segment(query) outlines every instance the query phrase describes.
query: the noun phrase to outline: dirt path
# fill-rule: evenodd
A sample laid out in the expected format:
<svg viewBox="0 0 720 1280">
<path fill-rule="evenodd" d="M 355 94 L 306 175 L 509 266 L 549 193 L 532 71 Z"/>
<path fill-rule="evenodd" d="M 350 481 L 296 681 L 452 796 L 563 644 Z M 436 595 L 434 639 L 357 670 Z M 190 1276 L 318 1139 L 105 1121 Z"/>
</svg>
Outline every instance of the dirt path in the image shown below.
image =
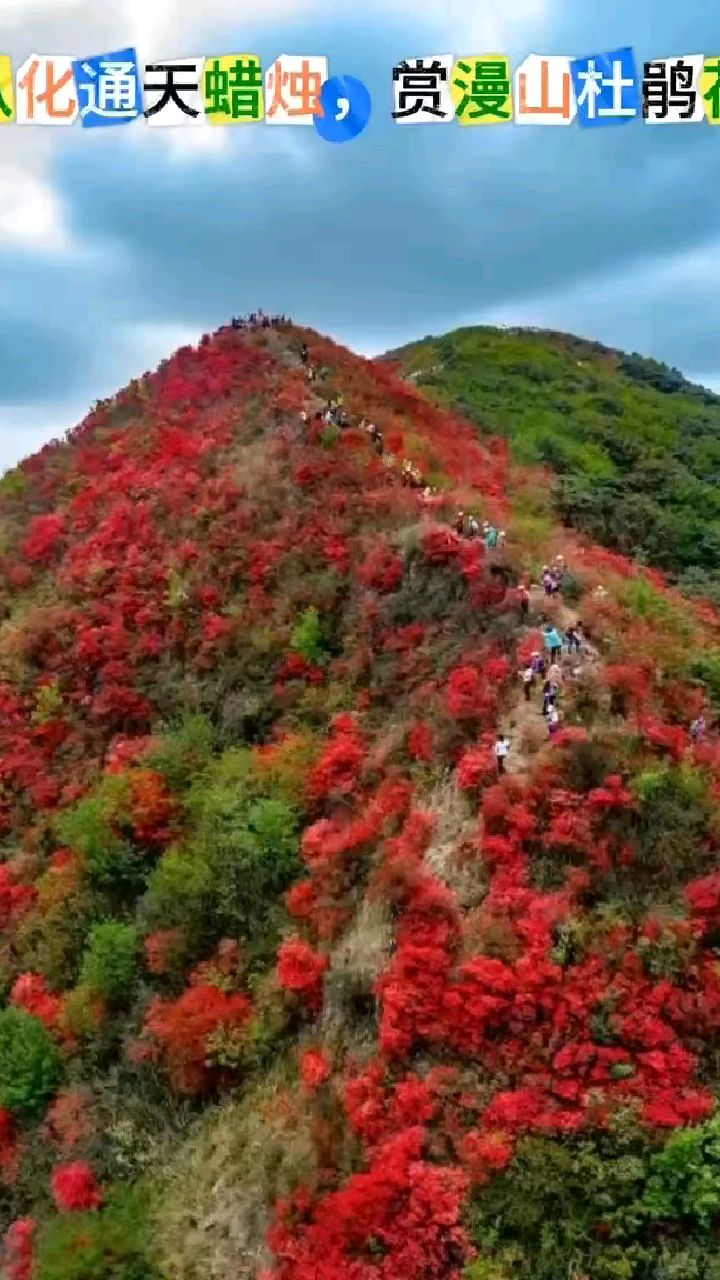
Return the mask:
<svg viewBox="0 0 720 1280">
<path fill-rule="evenodd" d="M 499 729 L 510 739 L 511 749 L 506 761 L 506 773 L 521 777 L 528 775 L 537 754 L 528 749 L 531 743 L 544 740 L 546 745 L 550 745 L 550 736 L 542 711 L 542 683 L 537 681 L 531 689 L 530 699 L 526 702 L 521 685 L 513 703 L 499 722 Z M 600 654 L 594 646 L 585 641 L 581 655 L 563 653 L 560 660 L 565 691 L 571 691 L 576 681 L 573 671 L 580 667 L 583 672 L 601 667 Z M 533 584 L 530 589 L 530 615 L 528 623 L 521 630 L 521 635 L 539 629 L 546 601 L 544 590 L 540 585 Z M 565 630 L 577 621 L 579 611 L 557 599 L 553 603 L 553 613 L 561 630 Z M 563 695 L 562 691 L 557 702 L 562 713 Z"/>
</svg>

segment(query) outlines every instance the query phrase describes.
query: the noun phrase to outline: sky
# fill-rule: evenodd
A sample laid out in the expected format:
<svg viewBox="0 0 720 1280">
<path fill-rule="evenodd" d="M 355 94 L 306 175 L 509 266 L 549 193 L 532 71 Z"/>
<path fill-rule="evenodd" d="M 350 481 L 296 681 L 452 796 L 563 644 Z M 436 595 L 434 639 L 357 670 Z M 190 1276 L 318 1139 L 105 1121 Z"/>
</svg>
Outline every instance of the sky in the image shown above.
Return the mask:
<svg viewBox="0 0 720 1280">
<path fill-rule="evenodd" d="M 267 65 L 280 53 L 327 54 L 331 73 L 357 75 L 371 90 L 375 114 L 365 134 L 341 147 L 323 142 L 312 128 L 254 126 L 155 130 L 141 122 L 104 131 L 7 125 L 0 136 L 0 472 L 81 421 L 90 407 L 188 342 L 253 308 L 283 312 L 367 355 L 463 325 L 506 323 L 561 329 L 664 360 L 698 382 L 720 390 L 720 346 L 713 318 L 720 285 L 720 126 L 645 126 L 638 122 L 612 129 L 400 127 L 391 120 L 391 66 L 402 57 L 493 52 L 507 54 L 515 65 L 530 53 L 582 56 L 632 44 L 638 59 L 720 51 L 720 11 L 700 0 L 606 0 L 592 15 L 574 0 L 508 0 L 494 6 L 460 0 L 341 0 L 113 0 L 1 0 L 0 49 L 18 65 L 34 52 L 86 56 L 135 45 L 141 60 L 252 51 Z"/>
</svg>

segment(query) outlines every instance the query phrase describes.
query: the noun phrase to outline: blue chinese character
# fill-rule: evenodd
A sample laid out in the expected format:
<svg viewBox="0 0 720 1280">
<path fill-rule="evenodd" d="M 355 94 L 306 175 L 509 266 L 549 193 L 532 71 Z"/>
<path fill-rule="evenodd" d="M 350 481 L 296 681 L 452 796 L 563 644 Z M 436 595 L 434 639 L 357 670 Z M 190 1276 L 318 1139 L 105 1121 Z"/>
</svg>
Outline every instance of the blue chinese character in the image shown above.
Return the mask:
<svg viewBox="0 0 720 1280">
<path fill-rule="evenodd" d="M 73 67 L 80 106 L 80 118 L 83 127 L 100 127 L 128 122 L 141 115 L 141 95 L 137 56 L 134 48 L 128 48 L 117 52 L 98 55 L 73 63 Z"/>
<path fill-rule="evenodd" d="M 582 127 L 600 127 L 626 123 L 640 114 L 640 88 L 632 48 L 626 47 L 611 52 L 575 59 L 571 63 L 571 71 L 577 104 L 578 121 Z"/>
</svg>

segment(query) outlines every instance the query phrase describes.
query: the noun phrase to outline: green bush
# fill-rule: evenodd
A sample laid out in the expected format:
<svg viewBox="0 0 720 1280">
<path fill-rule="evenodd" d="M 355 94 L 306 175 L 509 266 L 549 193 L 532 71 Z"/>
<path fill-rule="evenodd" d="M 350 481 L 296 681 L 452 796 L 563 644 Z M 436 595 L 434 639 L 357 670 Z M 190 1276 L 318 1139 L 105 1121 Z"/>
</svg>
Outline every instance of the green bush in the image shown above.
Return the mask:
<svg viewBox="0 0 720 1280">
<path fill-rule="evenodd" d="M 315 665 L 321 665 L 327 660 L 327 653 L 323 629 L 318 611 L 314 606 L 310 606 L 302 615 L 292 634 L 290 647 L 300 654 L 306 661 Z"/>
<path fill-rule="evenodd" d="M 651 1173 L 642 1202 L 643 1211 L 652 1221 L 665 1220 L 684 1220 L 704 1228 L 711 1227 L 720 1213 L 720 1116 L 714 1116 L 704 1124 L 673 1133 L 662 1150 L 652 1158 Z"/>
<path fill-rule="evenodd" d="M 215 734 L 210 721 L 202 715 L 191 715 L 182 720 L 178 728 L 163 735 L 154 751 L 148 757 L 146 763 L 162 775 L 171 789 L 175 791 L 182 791 L 188 788 L 192 782 L 208 765 L 212 758 Z"/>
<path fill-rule="evenodd" d="M 234 822 L 225 824 L 222 832 L 207 833 L 210 861 L 212 866 L 216 909 L 224 931 L 233 936 L 271 940 L 268 936 L 281 906 L 281 896 L 302 869 L 298 851 L 297 819 L 290 807 L 282 800 L 264 799 L 247 808 L 238 802 Z"/>
<path fill-rule="evenodd" d="M 10 1007 L 0 1011 L 0 1105 L 10 1110 L 33 1115 L 42 1111 L 62 1079 L 62 1064 L 59 1051 L 46 1028 L 39 1019 L 20 1009 Z"/>
<path fill-rule="evenodd" d="M 130 1002 L 137 977 L 138 949 L 138 933 L 133 926 L 117 921 L 105 921 L 95 926 L 90 935 L 89 942 L 83 961 L 80 976 L 80 983 L 93 995 L 101 997 L 110 1003 L 120 1005 Z"/>
<path fill-rule="evenodd" d="M 138 921 L 142 932 L 149 933 L 159 930 L 180 929 L 188 956 L 198 954 L 209 939 L 213 883 L 212 871 L 203 851 L 191 843 L 186 848 L 169 850 L 157 864 L 149 877 L 145 894 L 138 903 Z"/>
<path fill-rule="evenodd" d="M 138 1189 L 128 1192 L 116 1192 L 100 1211 L 62 1215 L 52 1218 L 41 1230 L 38 1240 L 33 1280 L 159 1280 L 159 1273 L 147 1256 L 145 1243 L 148 1230 L 148 1214 L 147 1197 Z"/>
<path fill-rule="evenodd" d="M 76 805 L 61 814 L 57 821 L 57 830 L 60 842 L 83 856 L 90 885 L 102 891 L 110 900 L 121 903 L 134 897 L 142 886 L 146 869 L 144 855 L 118 833 L 113 819 L 121 815 L 126 781 L 119 775 L 103 781 L 94 793 L 84 798 Z"/>
</svg>

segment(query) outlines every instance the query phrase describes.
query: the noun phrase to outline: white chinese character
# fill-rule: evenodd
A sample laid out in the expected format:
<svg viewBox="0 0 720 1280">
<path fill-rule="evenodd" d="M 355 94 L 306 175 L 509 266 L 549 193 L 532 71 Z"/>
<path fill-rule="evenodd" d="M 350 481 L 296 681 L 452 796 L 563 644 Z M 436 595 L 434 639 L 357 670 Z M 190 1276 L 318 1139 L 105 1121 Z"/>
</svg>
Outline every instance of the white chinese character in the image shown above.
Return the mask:
<svg viewBox="0 0 720 1280">
<path fill-rule="evenodd" d="M 104 116 L 137 116 L 137 82 L 133 63 L 100 61 L 101 74 L 89 63 L 83 63 L 83 71 L 93 78 L 93 83 L 81 86 L 89 100 L 80 112 L 83 117 L 89 113 Z"/>
</svg>

